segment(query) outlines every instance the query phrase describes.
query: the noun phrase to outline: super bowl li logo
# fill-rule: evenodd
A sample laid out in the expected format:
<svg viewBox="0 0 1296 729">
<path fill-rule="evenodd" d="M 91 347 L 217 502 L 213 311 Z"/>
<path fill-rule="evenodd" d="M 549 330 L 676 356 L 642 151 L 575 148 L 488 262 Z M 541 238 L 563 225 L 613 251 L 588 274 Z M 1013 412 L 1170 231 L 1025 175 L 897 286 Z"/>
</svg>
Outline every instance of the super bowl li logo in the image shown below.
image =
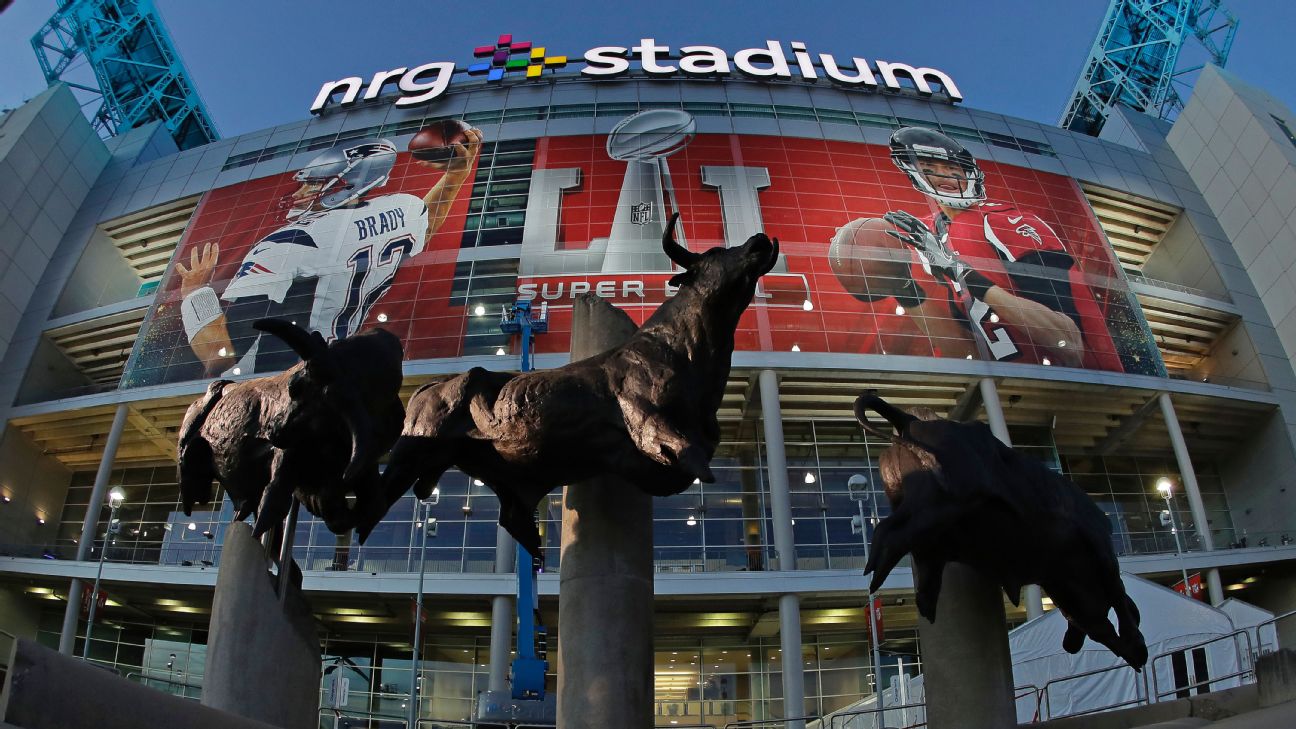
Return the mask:
<svg viewBox="0 0 1296 729">
<path fill-rule="evenodd" d="M 605 146 L 609 158 L 626 163 L 626 167 L 609 235 L 591 240 L 584 250 L 558 250 L 556 231 L 560 228 L 563 192 L 581 185 L 581 168 L 554 168 L 533 170 L 520 250 L 518 295 L 524 298 L 538 298 L 562 305 L 588 291 L 618 303 L 659 303 L 676 292 L 668 282 L 675 268 L 662 249 L 661 241 L 670 213 L 679 209 L 667 159 L 687 146 L 696 134 L 696 123 L 691 114 L 679 109 L 650 109 L 628 116 L 613 127 Z M 702 185 L 718 194 L 726 247 L 741 246 L 751 234 L 764 230 L 758 192 L 770 186 L 770 173 L 763 167 L 705 165 L 701 167 Z M 784 256 L 761 281 L 755 303 L 808 309 L 808 283 L 804 274 L 790 274 Z M 677 239 L 687 246 L 682 230 L 676 229 Z"/>
</svg>

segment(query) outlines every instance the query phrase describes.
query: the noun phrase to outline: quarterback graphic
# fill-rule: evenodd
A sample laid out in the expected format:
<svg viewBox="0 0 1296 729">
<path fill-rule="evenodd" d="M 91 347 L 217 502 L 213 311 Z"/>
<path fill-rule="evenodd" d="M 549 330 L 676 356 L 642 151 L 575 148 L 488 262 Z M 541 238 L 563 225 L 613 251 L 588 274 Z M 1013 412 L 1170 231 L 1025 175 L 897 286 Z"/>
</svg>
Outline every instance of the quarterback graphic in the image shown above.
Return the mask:
<svg viewBox="0 0 1296 729">
<path fill-rule="evenodd" d="M 1099 306 L 1062 239 L 1035 212 L 987 198 L 983 174 L 973 156 L 954 139 L 933 130 L 907 126 L 891 136 L 891 160 L 934 205 L 934 214 L 922 217 L 903 210 L 885 213 L 885 234 L 903 243 L 916 257 L 908 290 L 894 294 L 922 329 L 952 318 L 966 332 L 967 352 L 985 359 L 1121 371 L 1121 362 Z M 946 343 L 959 341 L 945 332 L 927 332 L 930 336 L 943 336 Z M 947 346 L 946 356 L 964 354 Z"/>
<path fill-rule="evenodd" d="M 442 226 L 456 197 L 471 174 L 481 145 L 481 133 L 464 125 L 458 136 L 443 146 L 440 157 L 415 154 L 413 164 L 444 171 L 422 198 L 408 193 L 376 194 L 389 181 L 398 153 L 390 140 L 376 138 L 347 141 L 320 154 L 292 177 L 300 186 L 280 202 L 285 222 L 253 245 L 223 290 L 217 292 L 210 283 L 221 252 L 217 241 L 194 246 L 176 265 L 182 300 L 179 309 L 186 339 L 208 375 L 245 374 L 283 369 L 295 363 L 295 355 L 274 337 L 262 337 L 250 324 L 260 317 L 276 317 L 294 321 L 332 341 L 355 333 L 392 283 L 401 264 L 422 252 L 429 238 Z"/>
</svg>

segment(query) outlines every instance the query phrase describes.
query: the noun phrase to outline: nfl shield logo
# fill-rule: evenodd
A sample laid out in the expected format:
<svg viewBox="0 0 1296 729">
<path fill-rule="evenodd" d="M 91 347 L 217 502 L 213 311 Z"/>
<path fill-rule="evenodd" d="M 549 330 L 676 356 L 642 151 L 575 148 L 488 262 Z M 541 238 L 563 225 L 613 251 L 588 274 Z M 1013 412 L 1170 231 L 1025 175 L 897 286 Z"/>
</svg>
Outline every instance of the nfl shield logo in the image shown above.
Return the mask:
<svg viewBox="0 0 1296 729">
<path fill-rule="evenodd" d="M 631 222 L 636 225 L 644 225 L 649 224 L 652 220 L 652 202 L 648 201 L 644 201 L 633 205 L 631 211 Z"/>
</svg>

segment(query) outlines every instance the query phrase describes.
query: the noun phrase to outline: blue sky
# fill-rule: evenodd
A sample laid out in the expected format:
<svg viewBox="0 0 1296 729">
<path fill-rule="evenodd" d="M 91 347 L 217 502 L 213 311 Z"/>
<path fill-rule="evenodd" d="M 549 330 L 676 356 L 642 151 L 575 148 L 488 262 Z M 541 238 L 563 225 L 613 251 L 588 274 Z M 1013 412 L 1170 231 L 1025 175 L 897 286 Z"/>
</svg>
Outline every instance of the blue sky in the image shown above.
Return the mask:
<svg viewBox="0 0 1296 729">
<path fill-rule="evenodd" d="M 636 6 L 609 2 L 492 2 L 479 4 L 375 0 L 364 4 L 334 0 L 295 3 L 273 0 L 155 0 L 222 136 L 231 136 L 303 118 L 321 82 L 432 61 L 470 62 L 472 47 L 492 42 L 502 32 L 575 57 L 596 45 L 631 46 L 644 36 L 674 47 L 697 44 L 716 45 L 731 52 L 763 44 L 768 39 L 805 42 L 812 53 L 830 53 L 842 59 L 854 56 L 938 67 L 950 74 L 964 93 L 965 105 L 1055 124 L 1108 5 L 1104 0 L 984 0 L 977 2 L 910 0 L 903 2 L 684 2 L 661 0 Z M 1290 106 L 1296 105 L 1296 46 L 1291 37 L 1296 24 L 1296 3 L 1273 0 L 1225 0 L 1243 22 L 1227 68 L 1245 80 L 1266 89 Z M 55 8 L 55 0 L 18 0 L 0 18 L 0 107 L 12 107 L 45 87 L 28 40 Z"/>
</svg>

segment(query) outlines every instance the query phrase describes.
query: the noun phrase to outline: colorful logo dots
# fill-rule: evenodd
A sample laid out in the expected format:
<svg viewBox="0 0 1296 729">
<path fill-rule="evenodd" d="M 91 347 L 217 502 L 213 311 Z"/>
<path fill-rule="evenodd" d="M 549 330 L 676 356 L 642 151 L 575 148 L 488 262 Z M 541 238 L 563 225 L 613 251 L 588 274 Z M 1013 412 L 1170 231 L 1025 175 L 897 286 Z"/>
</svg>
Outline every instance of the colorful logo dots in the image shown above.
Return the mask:
<svg viewBox="0 0 1296 729">
<path fill-rule="evenodd" d="M 527 78 L 538 78 L 546 67 L 558 68 L 567 65 L 567 56 L 547 56 L 545 47 L 533 47 L 531 42 L 514 42 L 511 34 L 500 35 L 495 45 L 481 46 L 474 48 L 474 57 L 491 59 L 468 66 L 468 73 L 474 75 L 486 74 L 488 81 L 497 81 L 503 78 L 504 73 L 509 70 L 524 69 Z M 511 56 L 526 54 L 518 59 Z"/>
</svg>

